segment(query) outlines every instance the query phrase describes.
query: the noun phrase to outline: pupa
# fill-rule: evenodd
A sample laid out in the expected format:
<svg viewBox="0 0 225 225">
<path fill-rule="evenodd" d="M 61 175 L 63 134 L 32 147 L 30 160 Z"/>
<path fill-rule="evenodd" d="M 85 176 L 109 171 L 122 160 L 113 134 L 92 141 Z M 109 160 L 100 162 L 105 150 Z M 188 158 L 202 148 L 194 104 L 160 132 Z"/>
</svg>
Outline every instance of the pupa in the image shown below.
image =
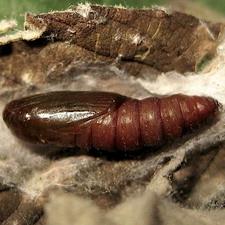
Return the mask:
<svg viewBox="0 0 225 225">
<path fill-rule="evenodd" d="M 137 151 L 143 148 L 153 148 L 158 147 L 169 140 L 175 140 L 191 130 L 215 116 L 219 109 L 219 103 L 212 98 L 179 94 L 169 96 L 155 97 L 151 97 L 140 100 L 108 92 L 87 92 L 60 91 L 34 95 L 12 101 L 7 104 L 3 112 L 3 118 L 9 129 L 19 138 L 27 142 L 37 144 L 50 145 L 58 147 L 79 148 L 88 150 L 93 149 L 108 151 L 120 151 L 124 152 Z"/>
</svg>

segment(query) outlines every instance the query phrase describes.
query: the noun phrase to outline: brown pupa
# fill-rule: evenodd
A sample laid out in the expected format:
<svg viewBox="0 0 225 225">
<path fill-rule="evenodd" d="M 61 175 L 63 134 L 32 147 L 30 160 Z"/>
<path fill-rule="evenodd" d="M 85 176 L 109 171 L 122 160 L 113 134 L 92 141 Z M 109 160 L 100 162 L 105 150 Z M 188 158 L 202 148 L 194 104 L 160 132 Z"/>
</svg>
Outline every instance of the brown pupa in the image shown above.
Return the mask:
<svg viewBox="0 0 225 225">
<path fill-rule="evenodd" d="M 6 124 L 16 136 L 28 142 L 39 144 L 50 145 L 62 147 L 77 147 L 83 149 L 97 149 L 107 151 L 134 151 L 139 150 L 145 147 L 154 148 L 162 145 L 165 141 L 181 137 L 185 132 L 195 127 L 204 122 L 218 111 L 219 105 L 217 101 L 209 97 L 189 96 L 180 94 L 162 97 L 151 97 L 139 100 L 120 95 L 115 93 L 103 92 L 81 92 L 63 91 L 35 95 L 10 102 L 5 108 L 3 114 L 3 118 Z"/>
</svg>

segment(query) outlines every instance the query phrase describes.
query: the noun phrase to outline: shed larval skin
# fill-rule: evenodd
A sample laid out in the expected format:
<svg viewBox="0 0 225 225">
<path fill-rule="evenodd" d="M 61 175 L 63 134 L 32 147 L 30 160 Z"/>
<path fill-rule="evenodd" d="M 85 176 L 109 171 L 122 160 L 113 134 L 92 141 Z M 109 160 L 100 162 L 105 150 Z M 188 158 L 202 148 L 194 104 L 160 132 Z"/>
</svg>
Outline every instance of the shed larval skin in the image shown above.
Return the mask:
<svg viewBox="0 0 225 225">
<path fill-rule="evenodd" d="M 210 118 L 213 118 L 218 111 L 219 105 L 217 101 L 209 97 L 189 96 L 180 94 L 158 98 L 159 97 L 152 97 L 139 100 L 120 95 L 115 93 L 103 92 L 79 92 L 65 91 L 63 92 L 53 92 L 35 95 L 10 102 L 5 108 L 3 115 L 3 119 L 11 131 L 19 138 L 30 143 L 63 147 L 68 147 L 79 148 L 88 150 L 92 148 L 107 151 L 136 151 L 146 147 L 150 149 L 160 146 L 169 140 L 173 140 L 180 137 L 187 132 L 205 122 Z"/>
</svg>

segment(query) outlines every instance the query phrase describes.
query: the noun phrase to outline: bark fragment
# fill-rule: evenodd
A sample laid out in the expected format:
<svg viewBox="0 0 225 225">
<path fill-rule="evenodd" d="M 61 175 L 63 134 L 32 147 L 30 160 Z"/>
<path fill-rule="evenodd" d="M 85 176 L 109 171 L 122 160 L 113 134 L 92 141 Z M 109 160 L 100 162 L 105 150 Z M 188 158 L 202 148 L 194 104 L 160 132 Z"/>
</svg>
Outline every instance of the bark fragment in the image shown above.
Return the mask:
<svg viewBox="0 0 225 225">
<path fill-rule="evenodd" d="M 8 187 L 6 187 L 0 191 L 0 223 L 1 223 L 9 217 L 19 206 L 21 199 L 21 193 L 16 189 Z"/>
<path fill-rule="evenodd" d="M 68 41 L 97 54 L 124 61 L 130 61 L 137 62 L 148 65 L 160 71 L 164 71 L 176 70 L 181 72 L 197 70 L 197 66 L 206 56 L 213 55 L 215 52 L 219 35 L 223 26 L 222 24 L 213 24 L 199 20 L 194 17 L 178 12 L 172 12 L 171 14 L 159 9 L 149 9 L 143 10 L 108 7 L 86 4 L 88 5 L 75 7 L 70 10 L 62 12 L 54 12 L 50 14 L 43 14 L 35 15 L 27 14 L 25 23 L 28 30 L 37 29 L 44 29 L 43 37 L 48 37 L 58 41 Z"/>
</svg>

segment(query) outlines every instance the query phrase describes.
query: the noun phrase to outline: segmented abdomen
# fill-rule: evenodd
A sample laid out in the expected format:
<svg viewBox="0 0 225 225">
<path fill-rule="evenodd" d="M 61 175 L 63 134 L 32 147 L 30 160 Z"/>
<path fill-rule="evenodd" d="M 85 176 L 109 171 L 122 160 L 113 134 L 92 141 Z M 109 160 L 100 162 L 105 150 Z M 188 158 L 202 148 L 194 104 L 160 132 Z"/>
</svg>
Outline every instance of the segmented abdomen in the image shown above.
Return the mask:
<svg viewBox="0 0 225 225">
<path fill-rule="evenodd" d="M 209 117 L 215 114 L 218 108 L 217 102 L 210 98 L 200 97 L 196 96 L 175 95 L 163 98 L 148 98 L 141 100 L 128 99 L 124 102 L 121 105 L 118 109 L 110 113 L 103 115 L 92 122 L 92 147 L 99 149 L 103 149 L 111 151 L 115 149 L 123 151 L 130 151 L 139 149 L 145 147 L 160 146 L 167 140 L 175 139 L 182 136 L 186 131 L 196 127 Z"/>
</svg>

